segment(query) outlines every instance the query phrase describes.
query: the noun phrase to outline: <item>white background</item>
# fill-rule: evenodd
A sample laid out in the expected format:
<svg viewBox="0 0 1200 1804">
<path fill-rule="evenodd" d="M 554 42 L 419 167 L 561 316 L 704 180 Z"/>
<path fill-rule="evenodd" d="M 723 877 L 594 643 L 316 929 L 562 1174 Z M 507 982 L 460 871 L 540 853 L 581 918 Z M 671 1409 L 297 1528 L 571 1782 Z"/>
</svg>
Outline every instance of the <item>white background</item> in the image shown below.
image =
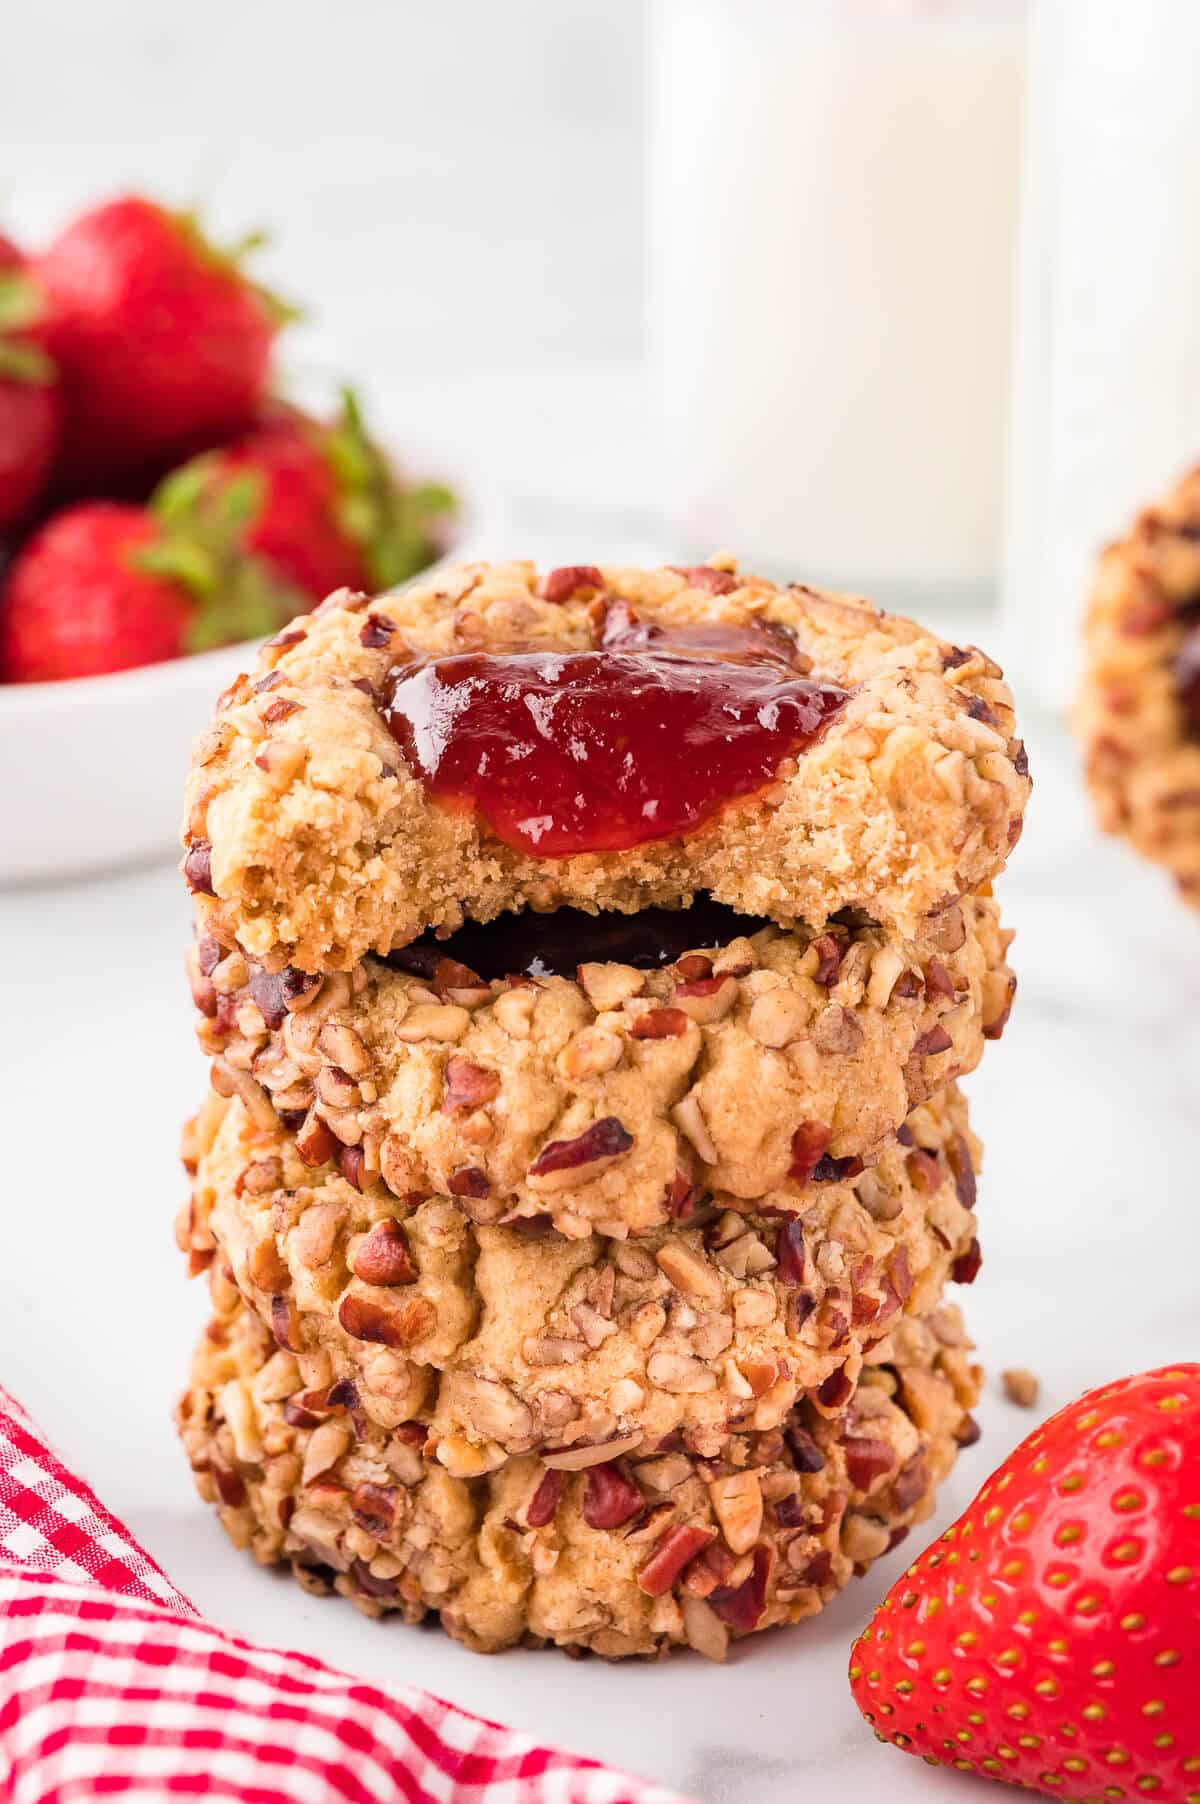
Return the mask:
<svg viewBox="0 0 1200 1804">
<path fill-rule="evenodd" d="M 5 9 L 0 75 L 0 218 L 36 241 L 88 201 L 133 187 L 184 205 L 197 202 L 219 233 L 234 239 L 249 226 L 269 226 L 274 239 L 260 266 L 282 291 L 312 308 L 309 322 L 293 336 L 301 363 L 355 376 L 398 444 L 423 447 L 442 468 L 527 499 L 609 500 L 638 506 L 645 490 L 647 424 L 643 402 L 643 207 L 641 174 L 644 8 L 639 0 L 213 0 L 191 7 L 143 0 L 43 0 Z"/>
</svg>

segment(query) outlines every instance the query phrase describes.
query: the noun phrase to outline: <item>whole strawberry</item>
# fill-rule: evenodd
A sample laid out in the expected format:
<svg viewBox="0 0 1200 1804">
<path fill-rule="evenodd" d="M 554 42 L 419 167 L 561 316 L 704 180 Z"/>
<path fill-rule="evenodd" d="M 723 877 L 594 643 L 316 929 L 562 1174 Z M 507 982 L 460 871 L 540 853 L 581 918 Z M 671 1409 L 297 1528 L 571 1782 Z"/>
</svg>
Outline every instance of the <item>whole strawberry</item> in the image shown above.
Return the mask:
<svg viewBox="0 0 1200 1804">
<path fill-rule="evenodd" d="M 195 459 L 167 478 L 155 496 L 155 505 L 181 534 L 236 483 L 252 483 L 243 540 L 246 550 L 257 555 L 300 594 L 316 602 L 340 587 L 377 590 L 395 586 L 438 556 L 437 523 L 454 505 L 447 490 L 433 485 L 405 486 L 382 450 L 369 438 L 355 397 L 347 391 L 340 418 L 327 424 L 276 403 L 255 430 L 230 446 Z"/>
<path fill-rule="evenodd" d="M 146 508 L 115 502 L 82 503 L 58 513 L 29 540 L 10 565 L 0 588 L 0 679 L 12 682 L 50 681 L 108 673 L 166 660 L 188 652 L 269 633 L 296 611 L 296 595 L 273 584 L 264 568 L 237 548 L 246 494 L 236 490 L 227 500 L 224 519 L 212 518 L 205 543 L 176 539 L 168 525 Z"/>
<path fill-rule="evenodd" d="M 1158 1804 L 1200 1804 L 1200 1366 L 1186 1365 L 1143 1374 L 1091 1392 L 1030 1435 L 983 1488 L 967 1511 L 899 1580 L 852 1651 L 850 1675 L 854 1698 L 881 1738 L 926 1759 L 1070 1800 L 1153 1799 Z"/>
<path fill-rule="evenodd" d="M 0 535 L 21 524 L 47 487 L 60 429 L 60 398 L 56 368 L 37 336 L 43 312 L 43 300 L 17 247 L 0 233 Z"/>
<path fill-rule="evenodd" d="M 136 473 L 160 471 L 172 462 L 247 429 L 257 413 L 267 382 L 272 345 L 283 314 L 276 303 L 242 274 L 235 253 L 221 254 L 209 244 L 190 215 L 171 212 L 142 197 L 131 196 L 96 207 L 77 218 L 37 260 L 35 273 L 48 302 L 47 344 L 61 371 L 64 388 L 64 483 L 75 491 L 121 483 Z"/>
</svg>

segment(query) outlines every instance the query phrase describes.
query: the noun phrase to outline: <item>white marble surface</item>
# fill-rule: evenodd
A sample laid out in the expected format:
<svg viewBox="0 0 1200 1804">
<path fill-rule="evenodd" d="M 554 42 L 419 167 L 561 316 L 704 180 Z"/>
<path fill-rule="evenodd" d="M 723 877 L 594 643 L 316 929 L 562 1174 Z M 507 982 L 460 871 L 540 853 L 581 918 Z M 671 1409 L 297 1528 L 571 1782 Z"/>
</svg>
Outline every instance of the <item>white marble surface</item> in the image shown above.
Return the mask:
<svg viewBox="0 0 1200 1804">
<path fill-rule="evenodd" d="M 956 1782 L 880 1748 L 855 1715 L 843 1678 L 849 1640 L 902 1562 L 898 1553 L 813 1625 L 747 1645 L 723 1671 L 686 1655 L 656 1667 L 614 1667 L 522 1652 L 484 1661 L 436 1634 L 367 1622 L 341 1603 L 317 1601 L 235 1554 L 195 1498 L 168 1419 L 205 1306 L 202 1286 L 186 1287 L 170 1226 L 184 1187 L 174 1158 L 178 1122 L 204 1084 L 179 963 L 188 912 L 175 875 L 159 868 L 72 887 L 0 894 L 4 976 L 5 1205 L 0 1212 L 0 1374 L 204 1611 L 246 1634 L 294 1643 L 378 1680 L 414 1680 L 477 1710 L 673 1783 L 709 1804 L 777 1804 L 803 1794 L 850 1804 L 952 1795 Z M 1043 1376 L 1047 1407 L 1117 1373 L 1196 1353 L 1196 1283 L 1200 1238 L 1194 1174 L 1200 1079 L 1200 922 L 1176 905 L 1164 882 L 1093 832 L 1066 741 L 1052 730 L 1032 736 L 1036 790 L 1026 836 L 1002 885 L 1023 985 L 1011 1027 L 969 1086 L 987 1151 L 981 1210 L 986 1265 L 967 1301 L 970 1323 L 993 1375 L 1007 1364 L 1031 1365 Z M 941 1521 L 957 1509 L 1031 1421 L 1000 1398 L 994 1376 L 981 1412 L 986 1434 L 948 1489 Z"/>
</svg>

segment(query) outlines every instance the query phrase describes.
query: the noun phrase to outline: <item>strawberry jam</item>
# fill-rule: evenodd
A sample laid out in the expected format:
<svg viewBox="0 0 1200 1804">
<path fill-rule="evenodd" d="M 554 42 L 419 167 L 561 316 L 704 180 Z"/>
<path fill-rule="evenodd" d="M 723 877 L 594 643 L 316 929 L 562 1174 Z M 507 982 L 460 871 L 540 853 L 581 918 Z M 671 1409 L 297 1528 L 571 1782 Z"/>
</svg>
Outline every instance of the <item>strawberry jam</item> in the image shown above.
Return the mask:
<svg viewBox="0 0 1200 1804">
<path fill-rule="evenodd" d="M 789 636 L 725 627 L 716 636 L 697 628 L 656 639 L 635 623 L 598 651 L 458 655 L 394 668 L 381 698 L 384 716 L 411 768 L 433 796 L 446 805 L 474 810 L 495 837 L 513 848 L 545 858 L 620 850 L 697 829 L 727 804 L 770 785 L 782 760 L 806 749 L 847 699 L 843 690 L 798 674 Z"/>
</svg>

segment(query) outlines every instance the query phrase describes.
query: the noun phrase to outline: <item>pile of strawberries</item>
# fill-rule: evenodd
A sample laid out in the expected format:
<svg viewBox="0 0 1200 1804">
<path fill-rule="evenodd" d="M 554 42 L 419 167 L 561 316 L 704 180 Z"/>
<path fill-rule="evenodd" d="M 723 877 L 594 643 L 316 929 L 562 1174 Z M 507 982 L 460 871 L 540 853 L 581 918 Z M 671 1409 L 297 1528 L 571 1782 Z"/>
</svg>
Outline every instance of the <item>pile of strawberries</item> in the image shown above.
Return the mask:
<svg viewBox="0 0 1200 1804">
<path fill-rule="evenodd" d="M 320 422 L 276 397 L 271 381 L 276 336 L 292 314 L 243 272 L 242 255 L 255 241 L 222 253 L 203 237 L 194 219 L 135 195 L 97 206 L 78 217 L 41 254 L 26 254 L 0 234 L 0 680 L 45 681 L 117 671 L 269 633 L 340 586 L 380 590 L 405 579 L 437 557 L 454 498 L 440 485 L 407 485 L 368 435 L 349 391 L 339 419 Z"/>
</svg>

